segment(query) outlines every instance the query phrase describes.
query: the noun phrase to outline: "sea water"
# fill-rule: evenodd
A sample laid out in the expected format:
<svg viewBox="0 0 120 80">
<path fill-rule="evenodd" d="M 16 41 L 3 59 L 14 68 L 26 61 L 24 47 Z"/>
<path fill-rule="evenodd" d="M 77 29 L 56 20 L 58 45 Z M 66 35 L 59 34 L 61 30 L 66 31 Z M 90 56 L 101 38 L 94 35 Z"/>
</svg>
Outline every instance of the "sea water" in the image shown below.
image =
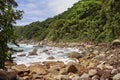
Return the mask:
<svg viewBox="0 0 120 80">
<path fill-rule="evenodd" d="M 62 62 L 67 63 L 71 61 L 75 62 L 78 60 L 76 59 L 70 59 L 68 58 L 68 54 L 71 52 L 77 52 L 81 53 L 83 51 L 79 51 L 79 49 L 73 48 L 67 48 L 63 47 L 65 48 L 55 47 L 45 46 L 41 47 L 37 47 L 37 49 L 38 49 L 37 51 L 37 55 L 35 55 L 29 56 L 29 52 L 33 51 L 34 48 L 36 48 L 36 47 L 33 47 L 36 45 L 24 44 L 19 44 L 19 47 L 15 46 L 16 45 L 9 44 L 8 46 L 14 49 L 18 49 L 17 50 L 21 49 L 24 51 L 20 52 L 16 52 L 11 56 L 15 57 L 14 60 L 14 62 L 18 63 L 16 64 L 21 64 L 30 65 L 34 63 L 34 62 L 38 62 L 51 61 L 64 61 Z M 55 58 L 56 59 L 47 59 L 48 57 L 52 57 L 51 56 Z M 18 56 L 20 55 L 25 55 L 23 56 Z"/>
</svg>

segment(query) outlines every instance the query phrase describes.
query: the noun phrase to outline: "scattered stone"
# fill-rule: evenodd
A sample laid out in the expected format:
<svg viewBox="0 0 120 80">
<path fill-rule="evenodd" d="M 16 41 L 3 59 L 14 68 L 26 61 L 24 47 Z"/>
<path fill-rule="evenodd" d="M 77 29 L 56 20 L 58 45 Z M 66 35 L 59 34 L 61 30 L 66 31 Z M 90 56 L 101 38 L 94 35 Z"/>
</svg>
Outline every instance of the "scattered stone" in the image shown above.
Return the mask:
<svg viewBox="0 0 120 80">
<path fill-rule="evenodd" d="M 20 54 L 18 55 L 17 56 L 23 57 L 27 55 L 25 54 Z"/>
</svg>

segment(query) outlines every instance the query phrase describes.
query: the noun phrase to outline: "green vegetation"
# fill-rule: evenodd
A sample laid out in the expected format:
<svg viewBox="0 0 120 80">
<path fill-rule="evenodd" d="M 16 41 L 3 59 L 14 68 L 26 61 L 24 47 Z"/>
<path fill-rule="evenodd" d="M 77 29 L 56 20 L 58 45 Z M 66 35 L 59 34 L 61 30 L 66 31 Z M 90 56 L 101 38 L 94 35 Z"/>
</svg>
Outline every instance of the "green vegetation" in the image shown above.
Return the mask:
<svg viewBox="0 0 120 80">
<path fill-rule="evenodd" d="M 16 7 L 17 7 L 17 2 L 16 4 L 15 0 L 0 0 L 0 30 L 1 28 L 0 33 L 0 68 L 4 68 L 5 64 L 4 66 L 6 60 L 12 59 L 11 58 L 11 52 L 8 50 L 13 50 L 9 48 L 7 44 L 8 42 L 16 44 L 15 42 L 16 36 L 14 31 L 14 27 L 13 24 L 15 24 L 15 21 L 21 18 L 22 12 L 22 11 L 12 9 Z"/>
<path fill-rule="evenodd" d="M 23 27 L 20 27 L 16 29 L 16 31 L 20 36 L 20 38 L 28 39 L 41 40 L 48 39 L 46 40 L 59 41 L 75 41 L 94 42 L 111 42 L 113 39 L 118 38 L 120 37 L 120 1 L 118 0 L 82 0 L 75 4 L 74 5 L 74 6 L 61 14 L 58 15 L 52 18 L 50 18 L 42 22 L 37 21 Z"/>
</svg>

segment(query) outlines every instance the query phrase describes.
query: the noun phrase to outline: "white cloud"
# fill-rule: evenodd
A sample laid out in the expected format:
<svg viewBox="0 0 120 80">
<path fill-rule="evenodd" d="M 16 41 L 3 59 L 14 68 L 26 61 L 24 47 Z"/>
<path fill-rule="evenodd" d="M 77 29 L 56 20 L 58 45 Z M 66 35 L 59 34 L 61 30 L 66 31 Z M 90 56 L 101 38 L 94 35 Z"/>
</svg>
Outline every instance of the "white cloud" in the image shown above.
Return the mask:
<svg viewBox="0 0 120 80">
<path fill-rule="evenodd" d="M 52 17 L 58 14 L 63 12 L 72 6 L 75 2 L 80 1 L 78 0 L 15 0 L 17 1 L 19 5 L 18 9 L 23 10 L 24 10 L 23 19 L 21 21 L 17 21 L 17 25 L 23 25 L 36 21 L 40 20 L 40 21 L 44 20 L 49 17 Z"/>
<path fill-rule="evenodd" d="M 57 14 L 61 13 L 65 11 L 69 8 L 73 6 L 74 3 L 80 1 L 78 0 L 50 0 L 52 1 L 48 3 L 48 5 L 51 11 L 55 12 Z"/>
</svg>

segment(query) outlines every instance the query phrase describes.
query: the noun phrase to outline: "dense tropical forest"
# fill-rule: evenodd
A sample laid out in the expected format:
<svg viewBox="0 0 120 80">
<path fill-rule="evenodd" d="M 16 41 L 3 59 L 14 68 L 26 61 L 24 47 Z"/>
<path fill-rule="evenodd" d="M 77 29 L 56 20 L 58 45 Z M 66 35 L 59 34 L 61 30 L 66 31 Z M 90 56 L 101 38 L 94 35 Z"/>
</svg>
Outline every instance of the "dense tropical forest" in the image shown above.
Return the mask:
<svg viewBox="0 0 120 80">
<path fill-rule="evenodd" d="M 92 42 L 111 42 L 112 40 L 120 37 L 120 1 L 118 0 L 82 0 L 78 2 L 71 8 L 70 8 L 66 11 L 58 15 L 53 17 L 54 18 L 49 18 L 44 21 L 40 22 L 41 21 L 37 21 L 25 26 L 19 27 L 16 28 L 16 31 L 19 36 L 20 37 L 18 38 L 32 40 L 30 39 L 37 40 L 43 40 L 45 39 L 54 41 L 71 42 L 78 41 L 82 41 L 87 42 L 85 41 Z"/>
</svg>

